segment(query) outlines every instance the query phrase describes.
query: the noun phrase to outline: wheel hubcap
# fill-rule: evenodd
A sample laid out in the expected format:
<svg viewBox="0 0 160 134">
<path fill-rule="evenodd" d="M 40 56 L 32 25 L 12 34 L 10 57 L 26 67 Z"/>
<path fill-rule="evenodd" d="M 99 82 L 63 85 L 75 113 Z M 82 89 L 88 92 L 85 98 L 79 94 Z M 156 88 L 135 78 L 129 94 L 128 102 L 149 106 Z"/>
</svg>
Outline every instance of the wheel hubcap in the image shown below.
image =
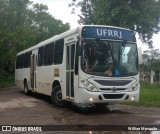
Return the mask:
<svg viewBox="0 0 160 134">
<path fill-rule="evenodd" d="M 59 91 L 56 93 L 56 97 L 57 101 L 62 101 L 62 93 L 63 92 Z"/>
<path fill-rule="evenodd" d="M 25 95 L 27 92 L 27 88 L 25 84 L 24 89 Z"/>
</svg>

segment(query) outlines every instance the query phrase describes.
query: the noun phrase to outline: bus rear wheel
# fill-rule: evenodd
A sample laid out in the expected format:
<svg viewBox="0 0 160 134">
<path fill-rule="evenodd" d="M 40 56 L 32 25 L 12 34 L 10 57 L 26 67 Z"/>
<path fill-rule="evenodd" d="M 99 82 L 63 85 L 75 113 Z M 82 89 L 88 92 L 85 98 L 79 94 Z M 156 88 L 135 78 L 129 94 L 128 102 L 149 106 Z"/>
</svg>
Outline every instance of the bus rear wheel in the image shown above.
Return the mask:
<svg viewBox="0 0 160 134">
<path fill-rule="evenodd" d="M 61 87 L 59 86 L 57 86 L 53 88 L 51 95 L 51 99 L 52 101 L 56 106 L 65 107 L 67 106 L 67 104 L 62 98 L 62 94 Z"/>
<path fill-rule="evenodd" d="M 28 86 L 27 81 L 24 81 L 24 93 L 25 95 L 29 95 Z"/>
</svg>

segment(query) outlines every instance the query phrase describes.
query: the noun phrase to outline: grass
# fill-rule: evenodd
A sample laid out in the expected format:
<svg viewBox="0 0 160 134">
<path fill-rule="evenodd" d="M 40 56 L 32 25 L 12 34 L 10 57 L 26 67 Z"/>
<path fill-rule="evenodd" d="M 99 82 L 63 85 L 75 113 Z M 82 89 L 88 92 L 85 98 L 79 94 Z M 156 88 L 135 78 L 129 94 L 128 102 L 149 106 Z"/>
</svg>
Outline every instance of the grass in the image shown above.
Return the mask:
<svg viewBox="0 0 160 134">
<path fill-rule="evenodd" d="M 141 83 L 140 98 L 139 102 L 131 102 L 127 103 L 128 105 L 143 106 L 147 106 L 147 107 L 151 106 L 155 106 L 160 107 L 160 85 L 151 85 L 147 83 Z"/>
<path fill-rule="evenodd" d="M 0 89 L 3 88 L 11 87 L 14 86 L 14 74 L 10 74 L 5 71 L 1 69 L 0 70 Z"/>
</svg>

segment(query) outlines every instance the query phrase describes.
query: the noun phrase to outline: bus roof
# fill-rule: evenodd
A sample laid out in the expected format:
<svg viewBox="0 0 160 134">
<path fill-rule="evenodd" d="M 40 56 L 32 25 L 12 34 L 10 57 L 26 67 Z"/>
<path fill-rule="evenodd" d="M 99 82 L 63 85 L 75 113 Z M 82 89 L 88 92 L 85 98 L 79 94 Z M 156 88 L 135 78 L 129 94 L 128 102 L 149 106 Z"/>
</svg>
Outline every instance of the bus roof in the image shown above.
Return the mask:
<svg viewBox="0 0 160 134">
<path fill-rule="evenodd" d="M 36 45 L 29 48 L 18 53 L 16 54 L 19 55 L 20 55 L 27 52 L 31 51 L 40 47 L 44 45 L 46 45 L 50 43 L 61 39 L 67 37 L 76 33 L 81 33 L 81 31 L 83 28 L 84 27 L 97 27 L 102 28 L 100 27 L 106 28 L 104 27 L 109 28 L 115 28 L 129 31 L 133 31 L 132 30 L 124 28 L 112 26 L 102 25 L 80 25 L 75 28 L 67 31 L 58 35 L 56 35 L 48 39 L 41 42 Z M 81 34 L 80 35 L 81 37 Z"/>
</svg>

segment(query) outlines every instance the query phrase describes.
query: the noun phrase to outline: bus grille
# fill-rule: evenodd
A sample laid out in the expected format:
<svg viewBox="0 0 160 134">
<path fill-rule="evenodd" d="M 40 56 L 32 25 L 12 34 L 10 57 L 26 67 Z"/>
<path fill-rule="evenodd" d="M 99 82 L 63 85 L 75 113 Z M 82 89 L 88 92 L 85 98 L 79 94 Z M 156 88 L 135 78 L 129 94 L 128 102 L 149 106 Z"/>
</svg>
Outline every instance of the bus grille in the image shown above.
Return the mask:
<svg viewBox="0 0 160 134">
<path fill-rule="evenodd" d="M 112 91 L 114 89 L 112 88 L 100 88 L 100 90 L 107 91 Z M 123 91 L 127 89 L 124 88 L 116 88 L 116 91 Z"/>
<path fill-rule="evenodd" d="M 104 98 L 107 99 L 121 99 L 122 98 L 124 94 L 103 94 Z"/>
<path fill-rule="evenodd" d="M 101 85 L 106 86 L 123 86 L 128 84 L 132 81 L 130 80 L 93 80 L 95 81 Z"/>
</svg>

